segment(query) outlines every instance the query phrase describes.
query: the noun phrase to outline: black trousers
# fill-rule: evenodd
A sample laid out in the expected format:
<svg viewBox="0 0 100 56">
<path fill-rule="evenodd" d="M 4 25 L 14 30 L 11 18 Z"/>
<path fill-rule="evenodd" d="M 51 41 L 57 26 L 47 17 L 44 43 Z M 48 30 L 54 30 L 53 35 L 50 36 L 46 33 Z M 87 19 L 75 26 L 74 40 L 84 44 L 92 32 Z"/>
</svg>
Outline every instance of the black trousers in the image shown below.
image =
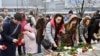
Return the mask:
<svg viewBox="0 0 100 56">
<path fill-rule="evenodd" d="M 18 54 L 21 55 L 26 54 L 25 51 L 25 46 L 23 44 L 22 46 L 18 46 Z"/>
</svg>

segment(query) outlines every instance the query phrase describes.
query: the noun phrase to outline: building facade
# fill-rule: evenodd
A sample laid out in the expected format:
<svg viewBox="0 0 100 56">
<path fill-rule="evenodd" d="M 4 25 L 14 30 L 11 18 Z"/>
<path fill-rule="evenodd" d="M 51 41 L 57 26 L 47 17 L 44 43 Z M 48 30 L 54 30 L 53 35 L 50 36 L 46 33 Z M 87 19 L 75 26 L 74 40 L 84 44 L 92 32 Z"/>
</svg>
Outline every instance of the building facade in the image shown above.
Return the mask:
<svg viewBox="0 0 100 56">
<path fill-rule="evenodd" d="M 2 8 L 8 8 L 10 12 L 15 12 L 19 10 L 24 10 L 26 12 L 30 12 L 28 11 L 33 10 L 38 11 L 45 14 L 49 14 L 53 12 L 54 14 L 54 12 L 57 13 L 63 13 L 67 14 L 69 10 L 73 10 L 76 14 L 75 9 L 76 11 L 75 7 L 73 7 L 70 5 L 76 3 L 72 1 L 74 0 L 0 0 L 0 13 L 2 10 Z M 85 10 L 87 11 L 95 11 L 99 9 L 100 2 L 99 4 L 100 0 L 95 0 L 97 1 L 94 0 L 90 0 L 92 1 L 96 1 L 91 4 L 91 3 L 88 5 L 92 5 Z M 83 0 L 78 0 L 81 1 Z"/>
</svg>

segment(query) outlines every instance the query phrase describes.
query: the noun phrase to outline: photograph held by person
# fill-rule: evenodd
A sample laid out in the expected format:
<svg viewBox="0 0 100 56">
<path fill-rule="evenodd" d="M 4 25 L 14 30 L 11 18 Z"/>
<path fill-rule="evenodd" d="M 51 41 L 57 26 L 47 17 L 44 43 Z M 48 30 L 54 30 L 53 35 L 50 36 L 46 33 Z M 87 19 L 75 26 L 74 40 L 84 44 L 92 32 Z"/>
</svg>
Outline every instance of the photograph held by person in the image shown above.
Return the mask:
<svg viewBox="0 0 100 56">
<path fill-rule="evenodd" d="M 1 52 L 2 56 L 16 56 L 16 45 L 18 41 L 17 39 L 19 34 L 21 33 L 20 30 L 21 32 L 21 27 L 20 23 L 22 19 L 22 17 L 20 13 L 16 13 L 14 16 L 14 18 L 9 22 L 5 22 L 3 25 L 3 32 L 1 34 L 3 39 L 2 39 L 1 43 L 7 46 L 7 49 L 6 50 L 2 50 Z"/>
<path fill-rule="evenodd" d="M 66 22 L 65 27 L 65 33 L 62 37 L 62 44 L 65 46 L 74 46 L 74 45 L 79 43 L 79 39 L 78 30 L 77 23 L 78 25 L 78 19 L 79 19 L 77 15 L 71 15 L 70 19 Z"/>
<path fill-rule="evenodd" d="M 51 47 L 52 47 L 52 49 L 50 49 L 50 50 L 53 50 L 54 51 L 57 50 L 58 45 L 59 46 L 59 43 L 58 42 L 59 42 L 59 38 L 61 37 L 61 33 L 64 31 L 64 21 L 63 20 L 64 19 L 63 16 L 61 14 L 56 14 L 51 20 L 50 22 L 48 22 L 48 24 L 46 25 L 46 33 L 45 33 L 45 36 L 44 39 L 46 39 L 51 42 L 50 43 L 53 45 Z M 49 50 L 49 49 L 48 50 Z"/>
<path fill-rule="evenodd" d="M 92 38 L 88 37 L 88 28 L 90 24 L 91 20 L 91 17 L 89 16 L 85 16 L 80 23 L 79 29 L 80 33 L 80 42 L 88 43 L 89 39 L 90 39 Z"/>
</svg>

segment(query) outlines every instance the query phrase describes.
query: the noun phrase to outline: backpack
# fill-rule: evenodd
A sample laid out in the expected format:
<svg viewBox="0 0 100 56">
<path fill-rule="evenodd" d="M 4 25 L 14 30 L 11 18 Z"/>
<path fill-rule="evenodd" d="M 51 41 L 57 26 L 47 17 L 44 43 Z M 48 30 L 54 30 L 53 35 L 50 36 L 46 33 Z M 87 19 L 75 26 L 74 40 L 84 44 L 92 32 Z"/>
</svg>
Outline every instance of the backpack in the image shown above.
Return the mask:
<svg viewBox="0 0 100 56">
<path fill-rule="evenodd" d="M 33 24 L 31 18 L 32 17 L 28 17 L 27 19 L 27 23 L 30 23 L 31 27 Z"/>
</svg>

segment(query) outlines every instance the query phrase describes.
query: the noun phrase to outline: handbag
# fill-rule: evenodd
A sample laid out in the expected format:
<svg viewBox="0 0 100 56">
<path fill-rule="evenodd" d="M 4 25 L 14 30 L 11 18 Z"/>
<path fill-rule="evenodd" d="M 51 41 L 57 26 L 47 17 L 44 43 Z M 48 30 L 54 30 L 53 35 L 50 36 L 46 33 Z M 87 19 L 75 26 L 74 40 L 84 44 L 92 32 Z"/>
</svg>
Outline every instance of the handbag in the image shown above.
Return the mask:
<svg viewBox="0 0 100 56">
<path fill-rule="evenodd" d="M 42 43 L 42 45 L 45 49 L 49 49 L 52 45 L 52 44 L 49 40 L 44 38 L 42 41 L 41 45 Z M 51 29 L 51 36 L 52 34 L 52 27 Z M 46 32 L 44 33 L 46 34 Z M 47 35 L 45 35 L 43 35 L 45 36 Z M 46 38 L 47 38 L 48 37 L 46 37 Z"/>
<path fill-rule="evenodd" d="M 46 39 L 43 39 L 41 44 L 42 44 L 45 49 L 49 49 L 51 46 L 52 45 L 51 42 Z"/>
</svg>

